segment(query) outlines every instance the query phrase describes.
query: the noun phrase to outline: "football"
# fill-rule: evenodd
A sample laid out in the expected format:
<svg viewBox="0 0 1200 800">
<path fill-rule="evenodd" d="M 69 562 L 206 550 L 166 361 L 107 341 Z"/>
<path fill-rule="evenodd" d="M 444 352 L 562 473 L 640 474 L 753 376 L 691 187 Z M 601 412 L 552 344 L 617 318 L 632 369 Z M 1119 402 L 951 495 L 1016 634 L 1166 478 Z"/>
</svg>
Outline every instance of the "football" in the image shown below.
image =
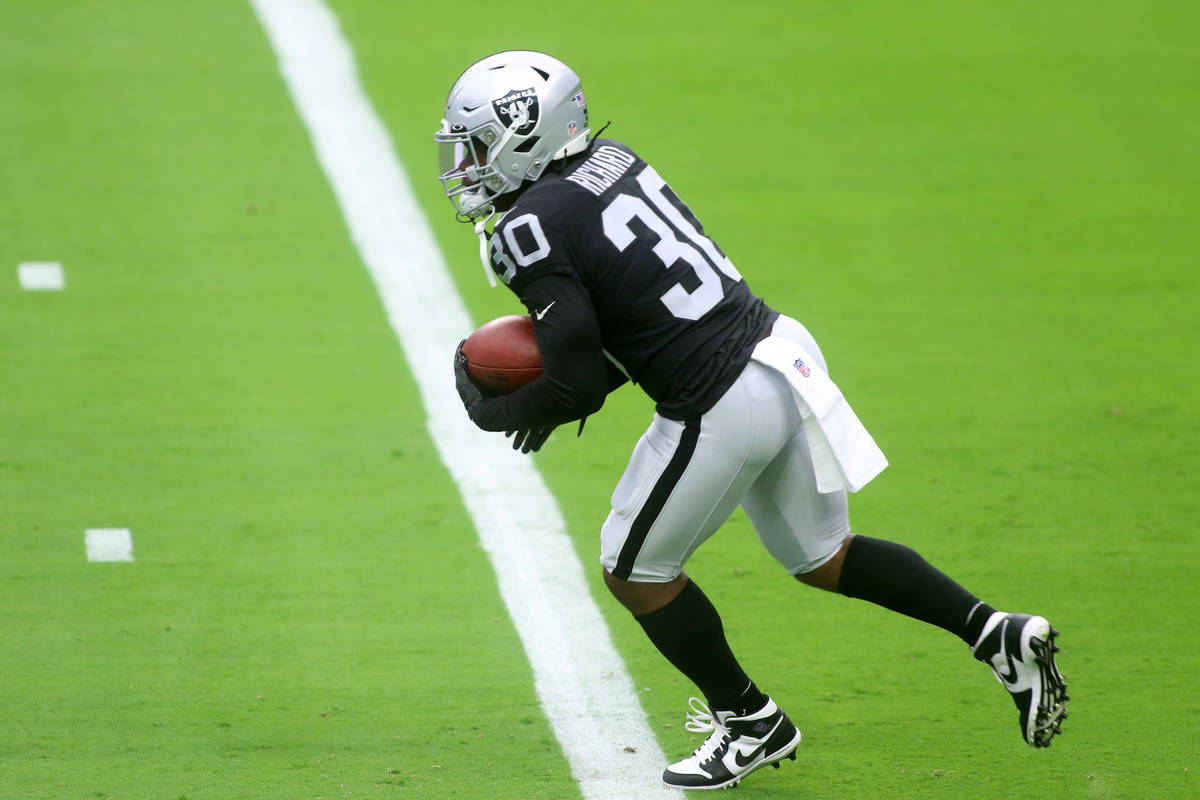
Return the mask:
<svg viewBox="0 0 1200 800">
<path fill-rule="evenodd" d="M 467 338 L 462 348 L 467 361 L 467 372 L 471 379 L 480 389 L 497 395 L 506 394 L 538 378 L 542 373 L 542 361 L 533 330 L 532 319 L 526 315 L 508 315 L 493 320 L 480 327 Z"/>
</svg>

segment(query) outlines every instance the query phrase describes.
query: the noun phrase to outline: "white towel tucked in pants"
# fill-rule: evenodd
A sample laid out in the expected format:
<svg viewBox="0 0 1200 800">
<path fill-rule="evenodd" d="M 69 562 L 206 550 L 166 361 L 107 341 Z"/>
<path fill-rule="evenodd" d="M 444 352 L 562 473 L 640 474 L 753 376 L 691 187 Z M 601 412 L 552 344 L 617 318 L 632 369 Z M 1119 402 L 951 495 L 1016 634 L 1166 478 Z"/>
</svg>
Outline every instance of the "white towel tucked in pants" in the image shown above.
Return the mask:
<svg viewBox="0 0 1200 800">
<path fill-rule="evenodd" d="M 887 466 L 887 459 L 815 356 L 782 329 L 792 320 L 782 316 L 772 334 L 757 345 L 752 356 L 754 360 L 777 371 L 785 377 L 792 389 L 802 416 L 804 431 L 810 447 L 819 492 L 826 493 L 840 491 L 857 492 Z"/>
</svg>

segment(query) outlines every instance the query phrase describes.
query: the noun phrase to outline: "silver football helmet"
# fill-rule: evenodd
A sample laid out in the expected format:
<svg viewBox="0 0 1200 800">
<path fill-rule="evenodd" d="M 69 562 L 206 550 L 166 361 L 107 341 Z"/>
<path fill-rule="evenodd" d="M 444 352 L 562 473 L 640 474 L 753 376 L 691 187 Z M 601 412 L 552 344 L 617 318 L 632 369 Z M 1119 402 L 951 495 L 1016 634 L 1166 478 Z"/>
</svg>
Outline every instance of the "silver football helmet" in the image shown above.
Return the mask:
<svg viewBox="0 0 1200 800">
<path fill-rule="evenodd" d="M 558 59 L 534 51 L 508 51 L 495 54 L 472 65 L 460 76 L 449 93 L 441 128 L 434 134 L 439 147 L 439 178 L 461 221 L 471 221 L 493 212 L 493 198 L 518 189 L 524 181 L 538 179 L 552 161 L 585 150 L 589 134 L 587 107 L 579 76 Z"/>
</svg>

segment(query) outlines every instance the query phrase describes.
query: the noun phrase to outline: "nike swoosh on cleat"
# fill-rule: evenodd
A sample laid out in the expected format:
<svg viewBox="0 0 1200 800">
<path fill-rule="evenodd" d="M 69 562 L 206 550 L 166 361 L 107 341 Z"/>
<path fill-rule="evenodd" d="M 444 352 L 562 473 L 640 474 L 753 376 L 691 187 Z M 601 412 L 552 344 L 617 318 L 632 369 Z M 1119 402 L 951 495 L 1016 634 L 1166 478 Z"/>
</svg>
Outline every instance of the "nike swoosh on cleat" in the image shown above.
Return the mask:
<svg viewBox="0 0 1200 800">
<path fill-rule="evenodd" d="M 783 722 L 782 716 L 776 723 L 772 730 L 763 737 L 764 742 L 744 756 L 740 750 L 734 752 L 734 760 L 738 767 L 743 768 L 751 764 L 764 749 L 771 737 Z"/>
<path fill-rule="evenodd" d="M 735 763 L 740 767 L 745 767 L 752 763 L 765 747 L 765 743 L 750 751 L 743 759 L 743 754 L 739 751 L 735 752 L 734 757 Z"/>
<path fill-rule="evenodd" d="M 556 302 L 555 300 L 539 311 L 535 311 L 535 315 L 538 320 L 541 320 L 550 309 Z"/>
<path fill-rule="evenodd" d="M 1008 675 L 1004 674 L 1000 669 L 996 670 L 997 674 L 1005 681 L 1010 684 L 1017 684 L 1018 678 L 1015 663 L 1006 645 L 1007 641 L 1007 628 L 1009 624 L 1009 620 L 1005 619 L 1002 624 L 1000 636 L 1001 647 L 1007 662 Z"/>
</svg>

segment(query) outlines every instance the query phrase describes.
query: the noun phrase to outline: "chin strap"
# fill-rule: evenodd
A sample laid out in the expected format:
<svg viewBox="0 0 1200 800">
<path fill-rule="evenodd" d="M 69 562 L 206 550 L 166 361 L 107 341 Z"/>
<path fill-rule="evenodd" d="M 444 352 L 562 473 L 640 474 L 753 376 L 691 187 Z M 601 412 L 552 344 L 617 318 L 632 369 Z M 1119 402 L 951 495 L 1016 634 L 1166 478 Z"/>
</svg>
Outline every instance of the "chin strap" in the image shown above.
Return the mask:
<svg viewBox="0 0 1200 800">
<path fill-rule="evenodd" d="M 497 287 L 494 271 L 492 270 L 489 257 L 488 236 L 486 229 L 486 225 L 496 213 L 493 205 L 487 217 L 476 222 L 474 226 L 474 232 L 479 238 L 479 257 L 489 284 L 493 288 Z"/>
</svg>

